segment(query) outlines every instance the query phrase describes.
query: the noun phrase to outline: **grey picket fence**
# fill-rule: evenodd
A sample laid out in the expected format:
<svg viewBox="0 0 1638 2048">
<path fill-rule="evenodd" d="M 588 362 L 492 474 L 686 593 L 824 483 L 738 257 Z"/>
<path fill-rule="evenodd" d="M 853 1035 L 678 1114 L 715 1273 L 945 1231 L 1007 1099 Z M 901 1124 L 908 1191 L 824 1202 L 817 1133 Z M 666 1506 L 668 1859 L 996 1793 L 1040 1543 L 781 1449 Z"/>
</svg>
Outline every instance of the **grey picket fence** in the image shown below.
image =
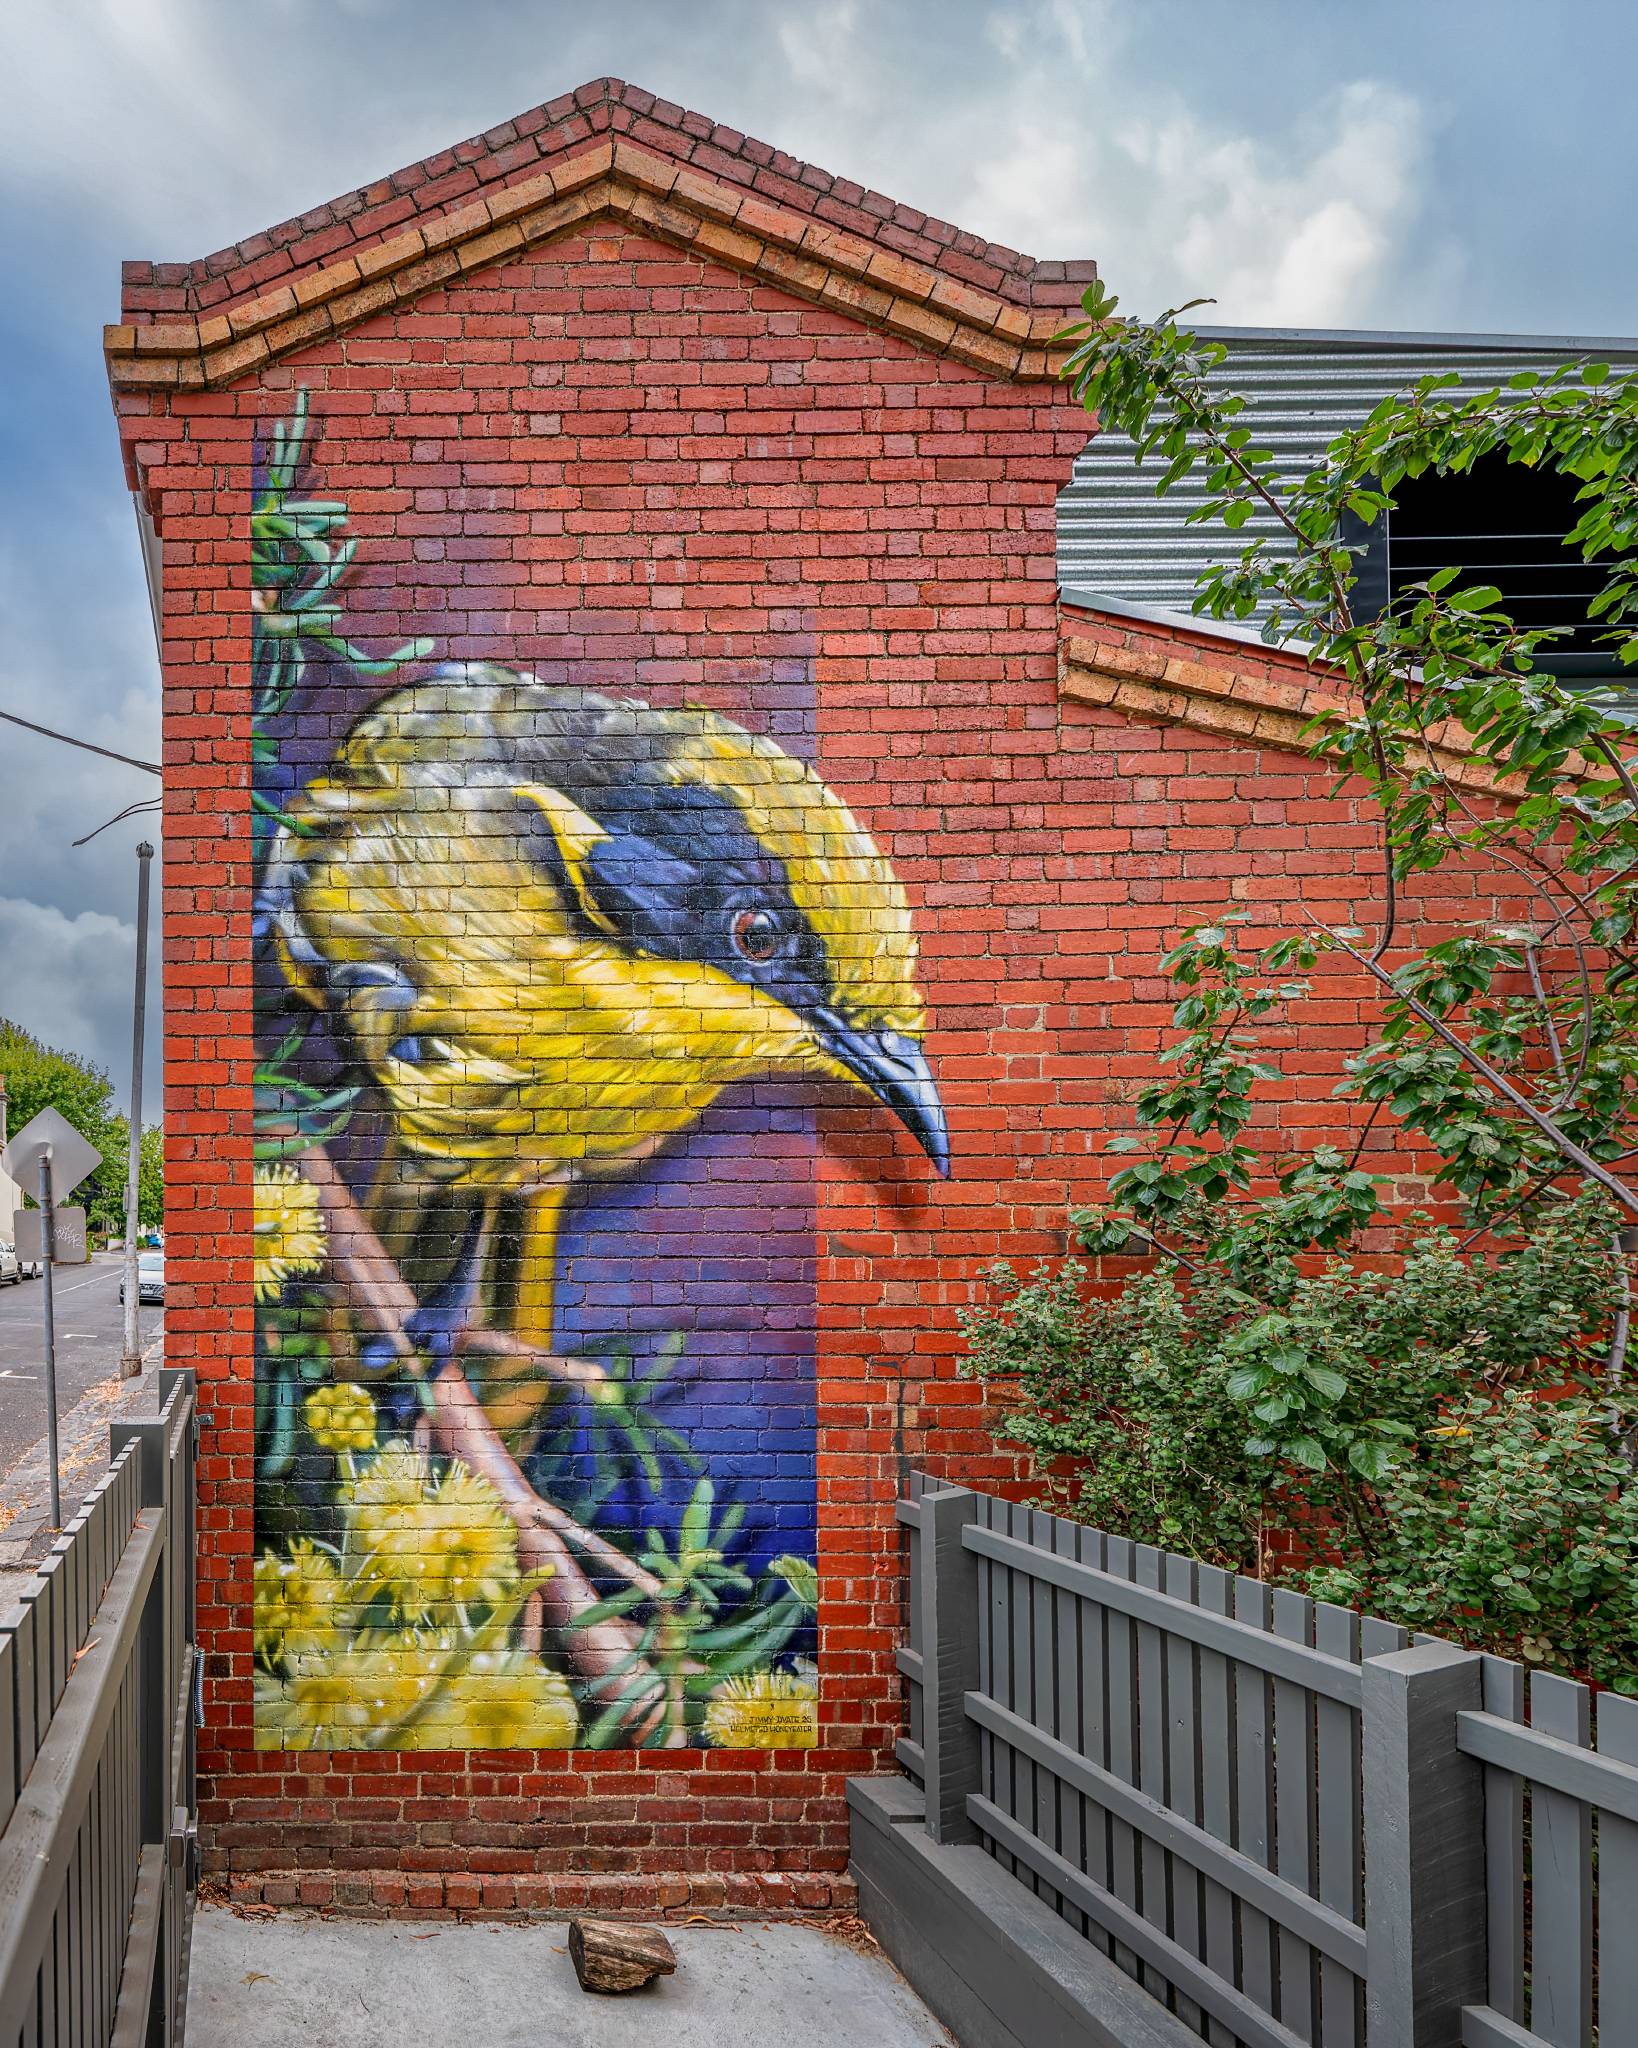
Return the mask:
<svg viewBox="0 0 1638 2048">
<path fill-rule="evenodd" d="M 1474 1653 L 1094 1529 L 913 1474 L 897 1513 L 906 1533 L 905 1729 L 897 1756 L 924 1791 L 924 1827 L 936 1843 L 976 1843 L 1212 2048 L 1444 2048 L 1638 2048 L 1638 1701 L 1604 1693 L 1594 1702 L 1585 1686 Z"/>
<path fill-rule="evenodd" d="M 197 1874 L 194 1779 L 196 1439 L 194 1374 L 163 1370 L 160 1415 L 111 1425 L 110 1466 L 14 1605 L 0 1616 L 0 2044 L 7 2048 L 171 2048 L 182 2041 L 192 1906 Z"/>
</svg>

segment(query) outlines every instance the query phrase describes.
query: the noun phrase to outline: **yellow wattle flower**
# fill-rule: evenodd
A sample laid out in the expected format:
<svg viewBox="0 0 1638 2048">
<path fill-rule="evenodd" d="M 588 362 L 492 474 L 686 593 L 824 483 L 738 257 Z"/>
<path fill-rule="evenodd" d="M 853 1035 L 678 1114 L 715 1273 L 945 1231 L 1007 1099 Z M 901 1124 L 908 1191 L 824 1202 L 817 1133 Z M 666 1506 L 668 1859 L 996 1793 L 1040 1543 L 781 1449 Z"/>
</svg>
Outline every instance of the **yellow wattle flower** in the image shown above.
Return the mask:
<svg viewBox="0 0 1638 2048">
<path fill-rule="evenodd" d="M 344 1650 L 292 1657 L 284 1681 L 257 1674 L 255 1706 L 256 1744 L 263 1749 L 363 1749 L 373 1746 L 384 1726 L 401 1720 L 414 1708 L 432 1680 L 440 1661 L 433 1651 L 351 1645 Z"/>
<path fill-rule="evenodd" d="M 527 1652 L 515 1649 L 464 1650 L 460 1638 L 450 1633 L 407 1631 L 387 1638 L 366 1636 L 338 1653 L 294 1658 L 283 1682 L 258 1673 L 255 1723 L 258 1748 L 295 1750 L 380 1748 L 397 1751 L 572 1748 L 580 1730 L 578 1713 L 567 1681 Z"/>
<path fill-rule="evenodd" d="M 276 1299 L 290 1277 L 320 1271 L 325 1251 L 325 1234 L 317 1189 L 287 1162 L 258 1165 L 253 1174 L 254 1266 L 254 1299 L 260 1303 Z"/>
<path fill-rule="evenodd" d="M 567 1681 L 526 1651 L 498 1649 L 474 1652 L 388 1747 L 407 1750 L 532 1749 L 573 1748 L 579 1731 L 579 1716 Z"/>
<path fill-rule="evenodd" d="M 376 1446 L 376 1411 L 373 1399 L 363 1387 L 349 1381 L 317 1388 L 304 1403 L 304 1414 L 309 1432 L 320 1447 L 337 1454 L 369 1451 Z"/>
<path fill-rule="evenodd" d="M 811 1748 L 818 1746 L 817 1683 L 811 1672 L 767 1670 L 728 1678 L 715 1688 L 705 1711 L 705 1732 L 712 1745 L 721 1748 L 762 1749 Z"/>
<path fill-rule="evenodd" d="M 253 1568 L 253 1652 L 270 1667 L 287 1654 L 327 1652 L 336 1644 L 336 1611 L 342 1592 L 342 1580 L 332 1560 L 306 1539 L 293 1540 L 285 1557 L 266 1549 Z"/>
<path fill-rule="evenodd" d="M 350 1560 L 354 1571 L 367 1570 L 389 1593 L 395 1615 L 408 1622 L 454 1620 L 454 1609 L 497 1605 L 515 1588 L 518 1578 L 516 1528 L 494 1488 L 456 1461 L 438 1483 L 424 1454 L 390 1444 L 357 1476 L 341 1488 L 338 1499 L 347 1523 Z"/>
</svg>

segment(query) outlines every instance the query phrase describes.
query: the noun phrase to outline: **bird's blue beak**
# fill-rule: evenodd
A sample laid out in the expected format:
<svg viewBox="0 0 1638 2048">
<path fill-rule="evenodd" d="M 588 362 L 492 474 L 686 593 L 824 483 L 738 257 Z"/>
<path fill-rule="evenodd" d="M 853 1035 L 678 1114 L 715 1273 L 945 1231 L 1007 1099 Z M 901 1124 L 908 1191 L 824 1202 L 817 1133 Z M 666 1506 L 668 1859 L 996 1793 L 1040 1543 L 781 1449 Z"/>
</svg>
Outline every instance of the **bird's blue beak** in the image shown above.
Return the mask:
<svg viewBox="0 0 1638 2048">
<path fill-rule="evenodd" d="M 832 1013 L 821 1018 L 817 1032 L 823 1048 L 896 1115 L 926 1153 L 939 1176 L 949 1177 L 950 1145 L 945 1114 L 934 1076 L 921 1045 L 904 1034 L 892 1031 L 870 1032 L 855 1030 Z"/>
</svg>

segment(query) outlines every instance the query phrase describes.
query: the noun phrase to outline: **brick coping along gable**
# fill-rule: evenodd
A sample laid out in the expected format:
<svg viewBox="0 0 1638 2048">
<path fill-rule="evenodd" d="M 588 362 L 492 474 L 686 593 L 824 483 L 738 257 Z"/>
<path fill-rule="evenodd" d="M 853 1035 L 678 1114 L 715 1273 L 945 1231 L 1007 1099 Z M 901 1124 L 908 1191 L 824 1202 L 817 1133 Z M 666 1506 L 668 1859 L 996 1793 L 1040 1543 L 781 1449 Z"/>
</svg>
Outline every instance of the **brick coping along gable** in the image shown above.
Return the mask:
<svg viewBox="0 0 1638 2048">
<path fill-rule="evenodd" d="M 615 80 L 605 79 L 198 263 L 125 265 L 122 322 L 104 330 L 110 380 L 116 389 L 212 389 L 444 283 L 599 218 L 609 217 L 1003 379 L 1050 377 L 1062 355 L 1049 347 L 1097 270 L 1092 261 L 1042 262 L 960 231 Z"/>
<path fill-rule="evenodd" d="M 1151 625 L 1136 628 L 1120 617 L 1060 606 L 1059 691 L 1061 699 L 1118 711 L 1139 725 L 1182 726 L 1300 755 L 1311 752 L 1310 728 L 1321 718 L 1355 708 L 1335 673 L 1313 667 L 1296 652 L 1272 649 L 1231 662 L 1228 650 L 1241 644 L 1216 638 L 1208 621 L 1179 618 L 1176 628 Z M 1471 743 L 1454 723 L 1442 722 L 1425 729 L 1430 763 L 1457 788 L 1478 795 L 1516 798 L 1524 793 L 1521 778 L 1500 776 L 1473 759 Z M 1592 779 L 1599 771 L 1578 756 L 1570 757 L 1571 770 Z"/>
</svg>

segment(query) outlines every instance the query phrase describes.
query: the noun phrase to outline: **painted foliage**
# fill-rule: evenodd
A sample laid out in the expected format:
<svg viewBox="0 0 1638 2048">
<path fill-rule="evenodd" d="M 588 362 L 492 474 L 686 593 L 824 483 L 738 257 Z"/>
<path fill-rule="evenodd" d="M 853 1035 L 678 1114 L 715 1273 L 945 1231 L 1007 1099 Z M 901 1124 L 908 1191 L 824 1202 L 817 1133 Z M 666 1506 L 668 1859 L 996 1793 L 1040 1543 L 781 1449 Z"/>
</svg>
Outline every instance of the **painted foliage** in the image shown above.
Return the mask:
<svg viewBox="0 0 1638 2048">
<path fill-rule="evenodd" d="M 711 710 L 637 703 L 491 661 L 454 661 L 427 639 L 375 656 L 346 637 L 341 594 L 354 559 L 345 506 L 323 497 L 304 407 L 269 430 L 253 501 L 257 1008 L 257 1741 L 268 1747 L 810 1746 L 817 1740 L 813 1082 L 868 1089 L 945 1170 L 948 1143 L 923 1031 L 909 908 L 891 868 L 847 809 L 790 747 Z"/>
</svg>

